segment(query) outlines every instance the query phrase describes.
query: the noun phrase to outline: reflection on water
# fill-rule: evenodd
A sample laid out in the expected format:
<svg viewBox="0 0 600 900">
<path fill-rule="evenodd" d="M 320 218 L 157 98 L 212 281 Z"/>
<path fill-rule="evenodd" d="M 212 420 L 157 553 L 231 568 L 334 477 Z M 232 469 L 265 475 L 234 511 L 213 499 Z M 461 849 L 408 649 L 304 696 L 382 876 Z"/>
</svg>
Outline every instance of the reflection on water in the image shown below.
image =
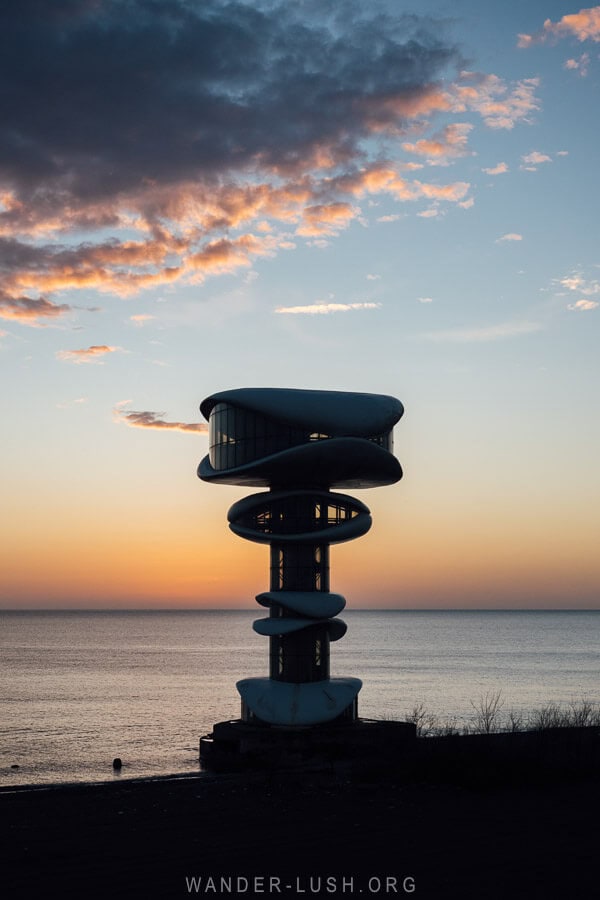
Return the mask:
<svg viewBox="0 0 600 900">
<path fill-rule="evenodd" d="M 0 784 L 112 779 L 114 757 L 123 758 L 122 777 L 189 771 L 198 768 L 198 738 L 217 721 L 239 717 L 239 702 L 234 681 L 242 677 L 268 673 L 267 643 L 250 629 L 257 612 L 253 611 L 190 612 L 0 613 Z M 600 612 L 347 611 L 343 615 L 349 626 L 345 640 L 331 646 L 332 675 L 355 675 L 364 679 L 358 707 L 363 718 L 402 718 L 421 700 L 432 713 L 467 721 L 473 714 L 471 703 L 490 690 L 501 690 L 508 708 L 528 711 L 550 702 L 565 704 L 585 697 L 598 700 L 597 651 L 600 628 Z"/>
</svg>

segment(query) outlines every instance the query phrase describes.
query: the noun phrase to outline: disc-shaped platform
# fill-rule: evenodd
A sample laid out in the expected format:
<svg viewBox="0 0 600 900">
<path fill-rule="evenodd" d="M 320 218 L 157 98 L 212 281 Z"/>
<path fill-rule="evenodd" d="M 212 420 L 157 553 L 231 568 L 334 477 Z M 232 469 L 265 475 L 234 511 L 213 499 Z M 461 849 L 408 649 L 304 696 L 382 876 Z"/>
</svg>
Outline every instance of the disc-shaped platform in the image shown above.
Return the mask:
<svg viewBox="0 0 600 900">
<path fill-rule="evenodd" d="M 282 682 L 267 678 L 249 678 L 238 681 L 236 686 L 246 706 L 260 719 L 270 724 L 281 725 L 311 725 L 331 721 L 339 716 L 352 704 L 362 686 L 361 679 L 348 677 L 301 684 Z"/>
<path fill-rule="evenodd" d="M 367 488 L 394 484 L 402 478 L 402 470 L 399 462 L 390 452 L 365 438 L 349 437 L 332 437 L 328 439 L 300 444 L 239 465 L 222 469 L 212 468 L 209 454 L 199 463 L 198 474 L 203 481 L 253 487 L 284 487 L 288 485 L 317 480 L 321 488 Z"/>
<path fill-rule="evenodd" d="M 347 630 L 346 623 L 339 619 L 331 619 L 327 620 L 317 619 L 273 617 L 255 620 L 253 624 L 253 630 L 263 636 L 270 636 L 289 634 L 302 630 L 310 626 L 318 625 L 325 626 L 329 633 L 329 640 L 333 642 L 342 638 Z"/>
<path fill-rule="evenodd" d="M 309 618 L 320 619 L 333 617 L 343 610 L 346 604 L 345 598 L 339 594 L 326 592 L 306 591 L 269 591 L 256 595 L 256 601 L 261 605 L 268 608 L 278 605 L 289 611 L 298 613 Z"/>
</svg>

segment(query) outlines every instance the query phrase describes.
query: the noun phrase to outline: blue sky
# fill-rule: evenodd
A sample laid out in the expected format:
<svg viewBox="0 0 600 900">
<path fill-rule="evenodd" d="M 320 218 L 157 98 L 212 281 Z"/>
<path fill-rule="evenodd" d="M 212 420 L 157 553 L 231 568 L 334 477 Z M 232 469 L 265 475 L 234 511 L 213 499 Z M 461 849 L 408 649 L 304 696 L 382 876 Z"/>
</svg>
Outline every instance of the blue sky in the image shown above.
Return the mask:
<svg viewBox="0 0 600 900">
<path fill-rule="evenodd" d="M 354 606 L 597 607 L 600 587 L 597 388 L 600 285 L 597 158 L 600 61 L 600 8 L 560 3 L 283 3 L 85 2 L 62 0 L 44 8 L 27 1 L 3 10 L 1 68 L 6 89 L 0 124 L 0 361 L 5 389 L 2 393 L 4 520 L 2 526 L 2 606 L 248 606 L 267 581 L 265 554 L 228 534 L 225 513 L 240 490 L 203 485 L 194 474 L 207 442 L 197 404 L 213 391 L 249 385 L 373 391 L 398 395 L 407 410 L 396 431 L 396 451 L 406 473 L 400 485 L 361 494 L 375 515 L 372 533 L 332 556 L 332 590 L 344 590 Z"/>
</svg>

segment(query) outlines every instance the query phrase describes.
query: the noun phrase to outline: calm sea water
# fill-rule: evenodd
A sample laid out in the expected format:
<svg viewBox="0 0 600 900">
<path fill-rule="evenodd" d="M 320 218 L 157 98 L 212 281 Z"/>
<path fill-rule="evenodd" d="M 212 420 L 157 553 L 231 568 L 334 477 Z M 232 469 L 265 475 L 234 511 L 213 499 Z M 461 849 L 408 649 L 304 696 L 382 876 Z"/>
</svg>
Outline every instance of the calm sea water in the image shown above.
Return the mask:
<svg viewBox="0 0 600 900">
<path fill-rule="evenodd" d="M 239 701 L 234 682 L 240 677 L 267 674 L 267 641 L 250 630 L 256 611 L 194 612 L 0 612 L 0 785 L 87 781 L 198 771 L 198 739 L 214 722 L 239 717 Z M 501 690 L 506 708 L 528 712 L 550 702 L 566 706 L 572 701 L 600 699 L 599 680 L 600 612 L 352 611 L 343 613 L 349 627 L 345 638 L 332 646 L 332 675 L 355 675 L 363 679 L 358 711 L 366 718 L 404 718 L 416 703 L 423 702 L 432 713 L 467 723 L 475 714 L 471 705 L 487 692 Z M 125 764 L 120 777 L 112 775 L 112 759 L 119 755 Z"/>
</svg>

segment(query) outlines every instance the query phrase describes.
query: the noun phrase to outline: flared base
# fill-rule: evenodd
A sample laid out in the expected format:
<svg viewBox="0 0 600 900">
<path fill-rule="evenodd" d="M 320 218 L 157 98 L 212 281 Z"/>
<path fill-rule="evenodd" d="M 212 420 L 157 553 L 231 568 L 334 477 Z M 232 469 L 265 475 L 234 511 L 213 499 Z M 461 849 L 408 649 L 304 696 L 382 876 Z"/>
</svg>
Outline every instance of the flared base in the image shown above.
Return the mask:
<svg viewBox="0 0 600 900">
<path fill-rule="evenodd" d="M 294 683 L 278 681 L 268 678 L 248 678 L 238 681 L 236 686 L 242 698 L 244 714 L 243 718 L 250 722 L 254 717 L 263 722 L 274 725 L 291 726 L 315 725 L 333 721 L 343 715 L 347 710 L 351 713 L 350 718 L 356 718 L 356 699 L 363 682 L 359 678 L 347 677 L 306 683 Z"/>
</svg>

